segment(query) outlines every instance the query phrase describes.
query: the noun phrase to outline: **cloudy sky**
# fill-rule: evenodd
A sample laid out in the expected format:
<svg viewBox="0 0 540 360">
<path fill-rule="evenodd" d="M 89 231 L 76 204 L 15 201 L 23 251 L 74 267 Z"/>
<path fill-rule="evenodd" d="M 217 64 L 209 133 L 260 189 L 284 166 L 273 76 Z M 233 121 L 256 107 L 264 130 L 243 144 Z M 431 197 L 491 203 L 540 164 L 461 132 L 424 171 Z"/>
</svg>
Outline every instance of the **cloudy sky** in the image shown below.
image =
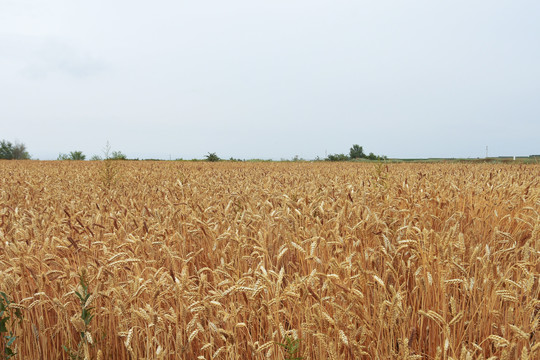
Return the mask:
<svg viewBox="0 0 540 360">
<path fill-rule="evenodd" d="M 201 158 L 210 151 L 224 158 L 291 158 L 296 155 L 308 159 L 347 151 L 352 144 L 361 144 L 366 151 L 393 157 L 484 157 L 487 144 L 490 156 L 540 154 L 540 1 L 409 0 L 405 1 L 315 0 L 155 0 L 0 0 L 0 139 L 24 142 L 33 158 L 54 159 L 61 153 L 79 149 L 89 156 L 101 153 L 106 141 L 132 158 Z"/>
</svg>

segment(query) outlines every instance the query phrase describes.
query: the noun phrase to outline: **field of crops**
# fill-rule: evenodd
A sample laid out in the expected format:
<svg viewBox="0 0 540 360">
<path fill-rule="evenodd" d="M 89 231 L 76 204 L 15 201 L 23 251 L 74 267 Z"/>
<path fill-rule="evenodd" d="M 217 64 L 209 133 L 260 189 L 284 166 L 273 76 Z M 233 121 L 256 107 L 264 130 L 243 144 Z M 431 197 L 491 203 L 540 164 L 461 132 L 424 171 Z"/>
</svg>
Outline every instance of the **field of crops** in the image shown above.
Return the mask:
<svg viewBox="0 0 540 360">
<path fill-rule="evenodd" d="M 5 328 L 16 336 L 10 347 L 18 353 L 14 359 L 70 359 L 128 359 L 540 359 L 540 165 L 450 164 L 272 163 L 1 161 L 0 166 L 0 289 L 12 302 Z M 17 309 L 23 322 L 11 322 Z"/>
</svg>

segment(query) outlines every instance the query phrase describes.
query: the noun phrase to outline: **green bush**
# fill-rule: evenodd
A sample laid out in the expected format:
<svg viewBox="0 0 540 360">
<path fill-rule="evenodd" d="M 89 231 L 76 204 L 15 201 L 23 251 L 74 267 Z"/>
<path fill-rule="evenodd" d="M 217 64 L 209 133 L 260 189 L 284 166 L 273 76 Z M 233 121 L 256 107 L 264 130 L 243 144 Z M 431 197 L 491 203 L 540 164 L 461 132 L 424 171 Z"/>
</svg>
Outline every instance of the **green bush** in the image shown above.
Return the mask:
<svg viewBox="0 0 540 360">
<path fill-rule="evenodd" d="M 64 154 L 60 153 L 57 159 L 58 160 L 81 160 L 81 161 L 86 159 L 86 157 L 83 153 L 82 151 L 72 151 L 68 154 Z"/>
<path fill-rule="evenodd" d="M 127 156 L 120 151 L 113 151 L 109 159 L 114 160 L 127 160 Z"/>
<path fill-rule="evenodd" d="M 324 160 L 331 161 L 347 161 L 351 159 L 346 155 L 344 154 L 331 154 Z"/>
</svg>

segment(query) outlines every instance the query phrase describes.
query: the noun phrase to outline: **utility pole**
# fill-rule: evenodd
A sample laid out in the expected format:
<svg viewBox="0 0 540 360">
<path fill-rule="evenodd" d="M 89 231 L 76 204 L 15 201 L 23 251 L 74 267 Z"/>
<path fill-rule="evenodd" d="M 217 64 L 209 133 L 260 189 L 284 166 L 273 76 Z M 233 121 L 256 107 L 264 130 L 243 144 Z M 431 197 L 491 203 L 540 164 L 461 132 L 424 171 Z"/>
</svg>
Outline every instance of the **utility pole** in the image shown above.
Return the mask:
<svg viewBox="0 0 540 360">
<path fill-rule="evenodd" d="M 488 157 L 488 147 L 486 144 L 486 160 Z"/>
</svg>

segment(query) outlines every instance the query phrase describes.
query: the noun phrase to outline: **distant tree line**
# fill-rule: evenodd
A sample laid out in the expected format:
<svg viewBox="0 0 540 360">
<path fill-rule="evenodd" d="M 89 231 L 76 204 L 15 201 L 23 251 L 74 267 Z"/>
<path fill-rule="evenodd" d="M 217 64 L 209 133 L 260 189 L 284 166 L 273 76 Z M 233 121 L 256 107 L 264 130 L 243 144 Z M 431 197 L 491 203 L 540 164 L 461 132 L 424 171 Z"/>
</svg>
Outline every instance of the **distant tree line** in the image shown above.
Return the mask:
<svg viewBox="0 0 540 360">
<path fill-rule="evenodd" d="M 331 154 L 324 160 L 329 161 L 345 161 L 357 159 L 376 160 L 385 160 L 388 158 L 383 155 L 376 155 L 371 152 L 367 156 L 364 152 L 363 147 L 358 145 L 359 144 L 355 144 L 350 148 L 349 155 L 343 154 Z"/>
<path fill-rule="evenodd" d="M 60 153 L 57 160 L 86 160 L 86 155 L 81 151 L 72 151 L 66 154 Z M 127 156 L 120 151 L 112 151 L 109 155 L 108 152 L 105 156 L 105 160 L 127 160 Z M 94 155 L 89 159 L 95 161 L 104 160 L 100 155 Z"/>
<path fill-rule="evenodd" d="M 24 144 L 16 142 L 15 144 L 5 140 L 0 141 L 0 159 L 15 160 L 19 160 L 30 159 L 30 156 L 26 149 L 26 147 Z"/>
<path fill-rule="evenodd" d="M 18 142 L 13 143 L 6 140 L 0 140 L 0 159 L 7 160 L 23 160 L 31 158 L 27 150 L 25 144 Z M 110 151 L 110 147 L 108 142 L 104 150 L 104 158 L 97 155 L 92 156 L 90 160 L 127 160 L 127 156 L 120 151 Z M 86 155 L 81 151 L 76 150 L 68 153 L 60 153 L 57 160 L 86 160 Z"/>
<path fill-rule="evenodd" d="M 328 161 L 346 161 L 359 159 L 372 160 L 386 160 L 388 157 L 381 155 L 376 155 L 371 152 L 367 155 L 365 154 L 362 146 L 355 144 L 350 148 L 349 154 L 330 154 L 323 160 Z M 30 159 L 30 156 L 24 144 L 17 142 L 14 144 L 3 139 L 0 143 L 0 159 L 17 160 Z M 108 142 L 104 150 L 104 157 L 97 155 L 93 155 L 89 160 L 127 160 L 127 156 L 120 151 L 110 151 L 110 146 Z M 86 155 L 81 151 L 75 150 L 68 153 L 60 153 L 57 160 L 86 160 Z M 205 155 L 205 161 L 216 162 L 222 160 L 215 152 Z M 304 161 L 297 154 L 291 161 Z M 230 161 L 243 161 L 240 159 L 230 158 Z M 317 161 L 320 159 L 317 157 Z"/>
</svg>

